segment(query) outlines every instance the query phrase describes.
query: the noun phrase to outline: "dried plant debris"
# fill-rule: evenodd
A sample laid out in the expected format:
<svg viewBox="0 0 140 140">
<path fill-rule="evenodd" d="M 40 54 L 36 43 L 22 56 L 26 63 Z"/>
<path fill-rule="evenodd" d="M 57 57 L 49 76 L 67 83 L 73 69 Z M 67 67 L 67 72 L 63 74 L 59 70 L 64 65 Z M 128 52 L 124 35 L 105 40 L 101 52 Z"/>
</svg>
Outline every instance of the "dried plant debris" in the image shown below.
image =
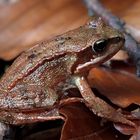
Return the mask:
<svg viewBox="0 0 140 140">
<path fill-rule="evenodd" d="M 140 76 L 140 45 L 136 40 L 137 39 L 136 34 L 135 36 L 132 30 L 132 27 L 130 31 L 130 26 L 127 26 L 125 22 L 117 17 L 118 16 L 114 16 L 108 9 L 106 9 L 100 1 L 101 0 L 84 0 L 87 7 L 89 11 L 90 16 L 91 15 L 95 15 L 93 14 L 100 16 L 111 26 L 119 30 L 124 33 L 125 37 L 125 48 L 130 56 L 131 56 L 134 61 L 135 65 L 136 63 L 137 71 L 137 75 Z M 135 38 L 136 36 L 136 39 Z"/>
</svg>

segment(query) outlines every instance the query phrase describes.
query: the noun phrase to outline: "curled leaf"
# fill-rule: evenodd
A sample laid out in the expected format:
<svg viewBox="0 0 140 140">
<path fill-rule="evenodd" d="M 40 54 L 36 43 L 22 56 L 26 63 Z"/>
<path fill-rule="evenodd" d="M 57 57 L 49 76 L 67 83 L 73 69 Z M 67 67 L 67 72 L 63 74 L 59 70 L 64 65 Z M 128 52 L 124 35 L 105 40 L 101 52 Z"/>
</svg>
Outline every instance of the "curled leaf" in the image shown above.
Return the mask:
<svg viewBox="0 0 140 140">
<path fill-rule="evenodd" d="M 65 121 L 64 125 L 62 129 L 61 136 L 61 140 L 122 140 L 127 139 L 127 136 L 125 136 L 117 132 L 110 123 L 103 123 L 102 119 L 101 119 L 93 114 L 84 104 L 80 103 L 74 103 L 67 105 L 60 109 L 60 113 L 66 118 Z"/>
<path fill-rule="evenodd" d="M 119 106 L 124 108 L 127 107 L 132 104 L 136 104 L 140 105 L 140 95 L 139 97 L 140 91 L 140 79 L 138 78 L 134 75 L 128 72 L 120 70 L 111 70 L 107 68 L 96 68 L 92 69 L 89 75 L 89 80 L 90 84 L 92 87 L 97 89 L 100 93 L 106 97 L 113 103 Z"/>
</svg>

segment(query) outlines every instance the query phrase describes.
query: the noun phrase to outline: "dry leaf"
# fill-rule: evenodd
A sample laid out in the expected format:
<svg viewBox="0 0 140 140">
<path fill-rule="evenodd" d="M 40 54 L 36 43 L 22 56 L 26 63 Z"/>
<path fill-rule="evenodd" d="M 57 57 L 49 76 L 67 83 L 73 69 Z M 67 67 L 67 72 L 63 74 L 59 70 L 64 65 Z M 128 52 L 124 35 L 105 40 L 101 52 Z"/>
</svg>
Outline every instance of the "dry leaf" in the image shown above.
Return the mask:
<svg viewBox="0 0 140 140">
<path fill-rule="evenodd" d="M 0 5 L 0 58 L 7 60 L 13 59 L 23 51 L 28 49 L 28 48 L 33 46 L 40 41 L 45 40 L 77 27 L 84 23 L 87 19 L 88 16 L 86 12 L 86 7 L 83 6 L 81 0 L 74 1 L 72 0 L 55 0 L 51 1 L 45 0 L 21 0 L 17 2 L 17 3 L 9 5 Z M 69 15 L 69 21 L 67 17 L 67 16 Z"/>
<path fill-rule="evenodd" d="M 126 136 L 122 135 L 119 133 L 114 129 L 113 129 L 112 125 L 108 123 L 102 124 L 102 120 L 96 116 L 84 105 L 80 103 L 73 103 L 75 104 L 71 104 L 67 105 L 60 109 L 60 113 L 66 117 L 66 120 L 61 133 L 61 140 L 123 140 L 129 138 Z"/>
<path fill-rule="evenodd" d="M 112 70 L 105 68 L 96 68 L 92 70 L 91 71 L 89 75 L 89 81 L 92 87 L 97 89 L 100 93 L 106 97 L 112 102 L 117 105 L 124 108 L 134 103 L 140 105 L 140 95 L 139 97 L 140 91 L 140 79 L 135 76 L 135 75 L 125 71 L 119 70 Z"/>
</svg>

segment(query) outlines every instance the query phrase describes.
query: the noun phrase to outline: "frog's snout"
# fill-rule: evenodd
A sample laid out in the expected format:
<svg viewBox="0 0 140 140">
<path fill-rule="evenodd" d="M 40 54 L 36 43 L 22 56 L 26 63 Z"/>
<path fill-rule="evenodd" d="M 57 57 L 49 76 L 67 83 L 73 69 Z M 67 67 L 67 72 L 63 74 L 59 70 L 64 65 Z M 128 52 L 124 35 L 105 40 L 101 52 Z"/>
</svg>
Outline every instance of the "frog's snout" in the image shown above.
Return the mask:
<svg viewBox="0 0 140 140">
<path fill-rule="evenodd" d="M 114 37 L 108 40 L 110 40 L 110 43 L 115 44 L 122 43 L 123 45 L 125 41 L 124 37 L 119 36 L 121 37 L 117 36 L 119 37 Z"/>
<path fill-rule="evenodd" d="M 118 42 L 122 41 L 123 42 L 126 40 L 122 37 L 117 37 L 114 39 Z"/>
</svg>

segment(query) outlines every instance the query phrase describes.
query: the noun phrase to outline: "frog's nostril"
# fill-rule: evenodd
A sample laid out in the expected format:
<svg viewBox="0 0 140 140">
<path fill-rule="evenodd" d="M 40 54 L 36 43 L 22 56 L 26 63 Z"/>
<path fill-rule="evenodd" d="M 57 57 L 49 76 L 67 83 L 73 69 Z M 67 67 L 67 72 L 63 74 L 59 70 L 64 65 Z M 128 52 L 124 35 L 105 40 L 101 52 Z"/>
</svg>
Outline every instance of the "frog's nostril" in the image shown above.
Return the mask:
<svg viewBox="0 0 140 140">
<path fill-rule="evenodd" d="M 122 42 L 122 38 L 120 37 L 116 37 L 116 41 L 120 42 L 121 40 Z"/>
<path fill-rule="evenodd" d="M 125 40 L 125 39 L 121 37 L 116 37 L 116 41 L 118 42 L 122 41 L 123 43 Z"/>
<path fill-rule="evenodd" d="M 113 44 L 121 42 L 125 42 L 125 39 L 122 37 L 114 37 L 110 39 L 110 43 L 114 43 Z"/>
</svg>

